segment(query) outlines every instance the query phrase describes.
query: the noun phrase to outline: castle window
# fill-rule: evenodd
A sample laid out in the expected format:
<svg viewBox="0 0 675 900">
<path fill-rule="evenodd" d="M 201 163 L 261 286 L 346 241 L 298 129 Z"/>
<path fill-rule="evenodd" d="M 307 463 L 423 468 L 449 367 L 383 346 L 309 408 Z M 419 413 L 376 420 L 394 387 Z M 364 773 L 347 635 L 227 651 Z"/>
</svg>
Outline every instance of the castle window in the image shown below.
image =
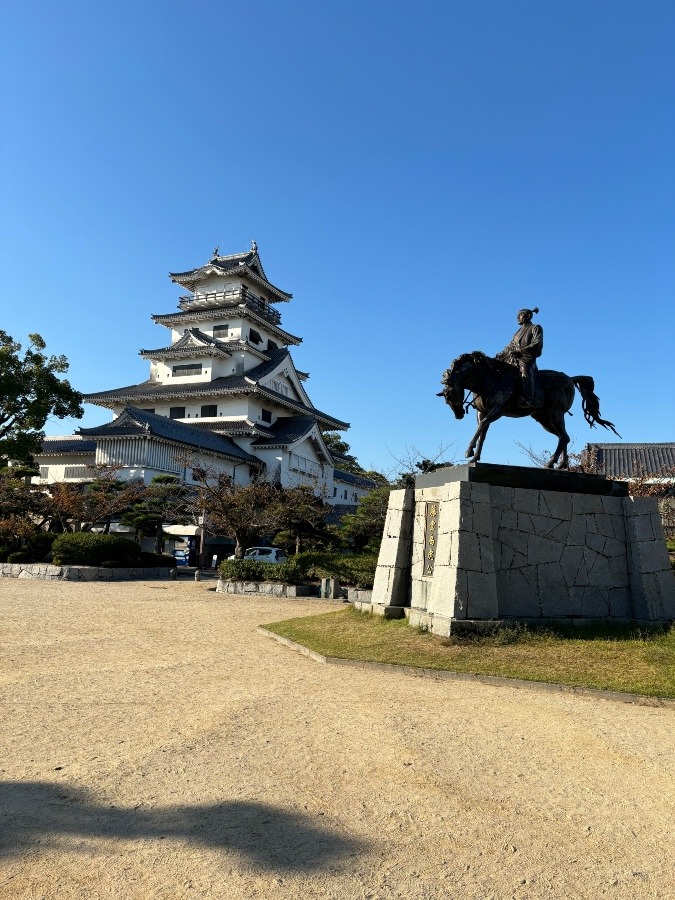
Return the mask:
<svg viewBox="0 0 675 900">
<path fill-rule="evenodd" d="M 269 423 L 273 422 L 272 421 L 272 412 L 266 409 L 262 409 L 261 415 L 262 421 Z"/>
<path fill-rule="evenodd" d="M 186 417 L 186 407 L 170 407 L 169 412 L 169 418 L 174 419 L 180 419 Z"/>
<path fill-rule="evenodd" d="M 229 324 L 214 325 L 213 334 L 214 339 L 222 339 L 228 337 L 229 329 Z"/>
<path fill-rule="evenodd" d="M 201 417 L 213 417 L 217 416 L 217 405 L 205 405 L 201 406 Z"/>
<path fill-rule="evenodd" d="M 254 329 L 250 329 L 249 338 L 250 341 L 256 344 L 262 343 L 262 338 L 260 334 Z"/>
<path fill-rule="evenodd" d="M 198 375 L 202 375 L 202 364 L 187 364 L 183 365 L 174 365 L 172 368 L 173 377 Z"/>
</svg>

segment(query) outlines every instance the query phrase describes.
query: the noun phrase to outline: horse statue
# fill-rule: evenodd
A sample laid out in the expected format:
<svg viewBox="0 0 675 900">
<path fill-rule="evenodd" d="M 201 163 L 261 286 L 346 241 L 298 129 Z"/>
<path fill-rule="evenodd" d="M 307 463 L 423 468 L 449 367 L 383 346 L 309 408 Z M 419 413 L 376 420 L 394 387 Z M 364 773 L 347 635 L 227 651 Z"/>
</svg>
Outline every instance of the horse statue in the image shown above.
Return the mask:
<svg viewBox="0 0 675 900">
<path fill-rule="evenodd" d="M 558 437 L 557 449 L 546 464 L 548 468 L 568 469 L 569 465 L 567 448 L 570 438 L 566 431 L 564 418 L 572 406 L 576 387 L 581 395 L 584 416 L 591 428 L 598 424 L 620 436 L 612 423 L 600 417 L 600 402 L 594 391 L 594 382 L 591 376 L 571 376 L 552 370 L 538 370 L 534 395 L 531 406 L 523 408 L 521 397 L 521 379 L 518 367 L 502 359 L 489 357 L 480 351 L 459 355 L 442 376 L 443 390 L 437 395 L 443 397 L 457 419 L 462 419 L 470 406 L 476 409 L 479 424 L 466 452 L 469 462 L 478 462 L 489 426 L 503 416 L 518 418 L 531 415 L 548 432 Z M 465 398 L 466 390 L 473 396 Z"/>
</svg>

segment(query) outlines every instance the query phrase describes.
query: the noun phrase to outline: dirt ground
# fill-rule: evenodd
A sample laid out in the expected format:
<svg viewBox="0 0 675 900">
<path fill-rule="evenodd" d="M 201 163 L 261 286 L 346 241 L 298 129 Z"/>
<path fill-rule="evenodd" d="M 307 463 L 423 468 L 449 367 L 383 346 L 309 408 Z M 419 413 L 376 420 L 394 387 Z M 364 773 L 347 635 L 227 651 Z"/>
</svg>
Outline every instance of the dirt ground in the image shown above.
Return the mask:
<svg viewBox="0 0 675 900">
<path fill-rule="evenodd" d="M 0 700 L 0 898 L 153 898 L 359 898 L 675 898 L 675 710 L 585 698 L 320 665 L 255 632 L 257 625 L 341 606 L 316 600 L 252 599 L 215 594 L 212 583 L 62 584 L 4 579 L 0 584 Z"/>
</svg>

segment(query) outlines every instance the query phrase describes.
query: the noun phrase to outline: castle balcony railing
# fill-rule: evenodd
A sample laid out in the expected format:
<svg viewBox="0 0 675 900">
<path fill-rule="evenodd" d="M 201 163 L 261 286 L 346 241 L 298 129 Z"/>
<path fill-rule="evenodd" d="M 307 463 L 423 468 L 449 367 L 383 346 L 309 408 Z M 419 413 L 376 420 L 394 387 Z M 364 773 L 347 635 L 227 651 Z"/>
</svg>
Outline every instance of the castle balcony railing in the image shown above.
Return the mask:
<svg viewBox="0 0 675 900">
<path fill-rule="evenodd" d="M 244 305 L 249 309 L 277 326 L 281 320 L 281 314 L 266 301 L 250 293 L 246 288 L 242 287 L 237 289 L 214 292 L 198 292 L 188 295 L 184 295 L 179 298 L 179 307 L 185 311 L 189 311 L 227 306 L 235 306 Z"/>
</svg>

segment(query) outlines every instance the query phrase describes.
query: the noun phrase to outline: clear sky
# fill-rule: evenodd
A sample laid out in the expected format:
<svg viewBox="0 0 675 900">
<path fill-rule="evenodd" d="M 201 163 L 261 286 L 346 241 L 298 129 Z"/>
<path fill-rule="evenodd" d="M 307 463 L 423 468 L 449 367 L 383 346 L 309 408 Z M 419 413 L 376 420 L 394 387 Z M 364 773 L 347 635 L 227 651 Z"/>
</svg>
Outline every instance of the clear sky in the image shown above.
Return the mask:
<svg viewBox="0 0 675 900">
<path fill-rule="evenodd" d="M 472 349 L 498 352 L 514 334 L 518 308 L 538 306 L 546 337 L 541 367 L 594 376 L 603 416 L 615 422 L 625 441 L 674 441 L 675 5 L 671 0 L 475 0 L 372 0 L 223 2 L 46 0 L 2 0 L 1 230 L 2 304 L 0 327 L 22 342 L 30 331 L 42 333 L 51 352 L 67 354 L 72 384 L 84 392 L 137 383 L 149 375 L 138 349 L 161 346 L 167 333 L 150 315 L 175 311 L 179 290 L 166 275 L 205 263 L 217 244 L 223 253 L 244 251 L 255 237 L 269 278 L 295 298 L 281 307 L 283 327 L 305 339 L 292 353 L 297 367 L 311 373 L 307 388 L 315 406 L 353 424 L 345 436 L 362 465 L 390 472 L 413 446 L 425 455 L 461 459 L 475 425 L 473 417 L 457 422 L 437 394 L 442 372 L 458 354 Z M 528 464 L 516 442 L 551 451 L 556 441 L 532 421 L 500 420 L 488 434 L 483 461 Z M 567 426 L 579 451 L 588 440 L 616 440 L 611 433 L 587 428 L 578 398 Z M 110 412 L 88 405 L 84 421 L 48 423 L 54 435 L 109 420 Z"/>
</svg>

